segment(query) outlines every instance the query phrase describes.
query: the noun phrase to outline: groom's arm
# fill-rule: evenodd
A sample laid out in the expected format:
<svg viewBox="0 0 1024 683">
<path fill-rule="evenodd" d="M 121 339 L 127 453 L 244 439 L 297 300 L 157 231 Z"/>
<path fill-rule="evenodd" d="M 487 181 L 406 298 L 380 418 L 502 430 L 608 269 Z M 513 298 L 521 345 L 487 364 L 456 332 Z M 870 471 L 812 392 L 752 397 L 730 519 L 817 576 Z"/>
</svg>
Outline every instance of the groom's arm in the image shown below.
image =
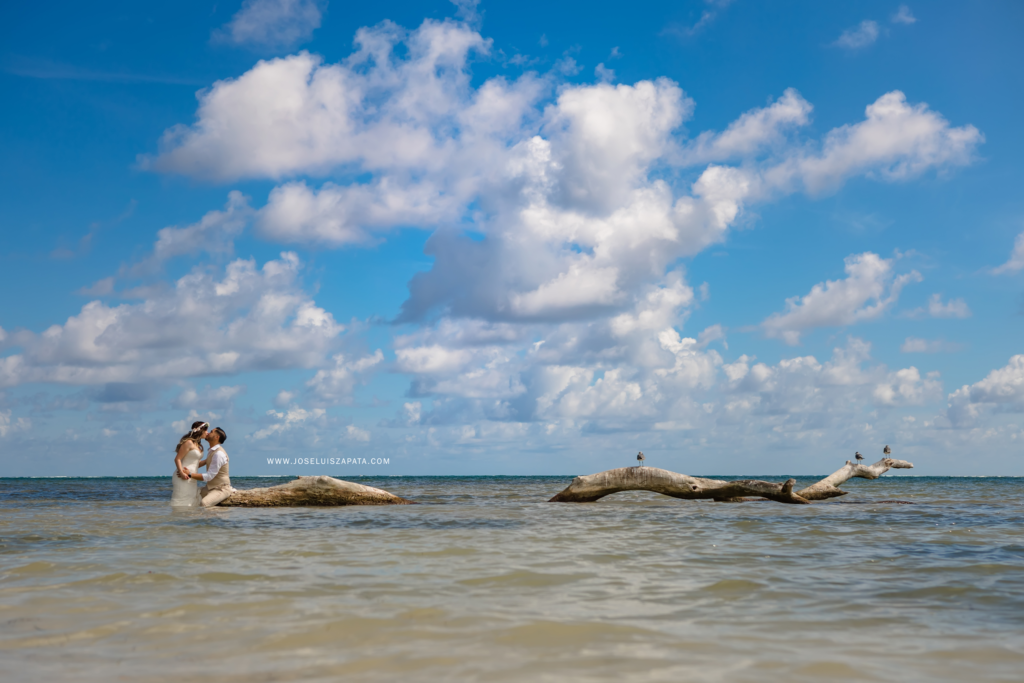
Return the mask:
<svg viewBox="0 0 1024 683">
<path fill-rule="evenodd" d="M 224 457 L 219 451 L 216 453 L 208 456 L 209 466 L 206 473 L 201 473 L 197 472 L 191 473 L 191 478 L 200 481 L 208 482 L 216 476 L 224 461 Z"/>
</svg>

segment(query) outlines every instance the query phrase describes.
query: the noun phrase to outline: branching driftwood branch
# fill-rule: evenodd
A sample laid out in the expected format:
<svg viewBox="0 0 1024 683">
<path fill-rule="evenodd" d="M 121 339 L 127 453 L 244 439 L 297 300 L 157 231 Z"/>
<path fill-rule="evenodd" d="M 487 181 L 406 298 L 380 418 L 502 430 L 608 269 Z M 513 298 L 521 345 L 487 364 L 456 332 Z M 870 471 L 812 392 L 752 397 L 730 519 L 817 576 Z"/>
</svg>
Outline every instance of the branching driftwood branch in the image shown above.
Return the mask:
<svg viewBox="0 0 1024 683">
<path fill-rule="evenodd" d="M 794 478 L 781 483 L 753 480 L 726 481 L 694 477 L 661 469 L 641 466 L 620 468 L 585 476 L 576 477 L 567 488 L 552 498 L 549 502 L 592 502 L 611 494 L 624 491 L 646 490 L 681 499 L 698 500 L 734 501 L 746 497 L 757 497 L 788 504 L 804 504 L 847 494 L 837 487 L 853 477 L 876 479 L 891 468 L 909 469 L 914 465 L 905 461 L 885 458 L 874 465 L 866 466 L 847 462 L 845 466 L 828 477 L 799 491 L 793 492 Z"/>
<path fill-rule="evenodd" d="M 290 482 L 277 486 L 236 491 L 219 505 L 223 506 L 252 507 L 335 506 L 358 505 L 396 505 L 414 504 L 414 502 L 394 495 L 384 490 L 336 479 L 328 476 L 304 476 Z"/>
<path fill-rule="evenodd" d="M 852 478 L 876 479 L 890 469 L 913 469 L 913 464 L 907 461 L 888 458 L 884 458 L 870 466 L 857 464 L 849 461 L 839 470 L 818 482 L 799 491 L 799 495 L 808 500 L 823 500 L 848 494 L 837 487 Z"/>
</svg>

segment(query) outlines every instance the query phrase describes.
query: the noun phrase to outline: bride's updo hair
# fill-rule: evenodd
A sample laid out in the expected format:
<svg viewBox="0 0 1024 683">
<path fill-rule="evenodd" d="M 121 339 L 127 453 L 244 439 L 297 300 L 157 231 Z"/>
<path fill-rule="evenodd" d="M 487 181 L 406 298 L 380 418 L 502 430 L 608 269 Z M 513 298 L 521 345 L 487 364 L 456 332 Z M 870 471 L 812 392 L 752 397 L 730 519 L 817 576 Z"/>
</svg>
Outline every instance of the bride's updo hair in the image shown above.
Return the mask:
<svg viewBox="0 0 1024 683">
<path fill-rule="evenodd" d="M 191 441 L 195 443 L 198 451 L 203 452 L 203 447 L 200 438 L 204 431 L 208 429 L 209 426 L 207 422 L 201 421 L 197 421 L 192 424 L 190 432 L 184 435 L 179 441 L 175 449 L 176 454 L 184 442 Z"/>
</svg>

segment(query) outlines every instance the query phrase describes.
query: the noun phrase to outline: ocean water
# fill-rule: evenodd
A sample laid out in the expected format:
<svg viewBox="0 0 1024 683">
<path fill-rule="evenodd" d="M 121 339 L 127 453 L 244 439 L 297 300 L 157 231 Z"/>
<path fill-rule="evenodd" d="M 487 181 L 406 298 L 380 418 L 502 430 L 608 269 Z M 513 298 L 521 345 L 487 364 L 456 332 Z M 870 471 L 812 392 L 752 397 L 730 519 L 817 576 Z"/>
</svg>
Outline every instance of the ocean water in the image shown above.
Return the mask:
<svg viewBox="0 0 1024 683">
<path fill-rule="evenodd" d="M 616 494 L 593 504 L 548 504 L 572 477 L 425 477 L 355 478 L 422 503 L 414 506 L 330 508 L 173 510 L 168 506 L 170 479 L 5 479 L 0 504 L 0 678 L 5 681 L 504 681 L 1021 681 L 1024 675 L 1024 478 L 889 477 L 848 482 L 846 498 L 804 507 L 762 502 L 736 504 L 681 501 L 647 493 Z M 236 478 L 238 489 L 287 481 Z"/>
</svg>

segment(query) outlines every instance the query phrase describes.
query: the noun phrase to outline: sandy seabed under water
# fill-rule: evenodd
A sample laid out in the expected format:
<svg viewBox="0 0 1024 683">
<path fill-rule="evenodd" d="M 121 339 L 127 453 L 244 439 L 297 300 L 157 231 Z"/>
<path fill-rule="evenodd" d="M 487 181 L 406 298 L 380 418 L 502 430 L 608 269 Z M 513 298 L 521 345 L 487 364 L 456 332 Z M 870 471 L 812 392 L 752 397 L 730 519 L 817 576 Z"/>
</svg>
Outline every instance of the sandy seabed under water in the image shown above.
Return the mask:
<svg viewBox="0 0 1024 683">
<path fill-rule="evenodd" d="M 7 479 L 0 509 L 0 677 L 5 681 L 336 681 L 821 681 L 1021 681 L 1024 672 L 1024 478 L 887 477 L 874 481 L 850 481 L 845 499 L 812 505 L 690 503 L 647 493 L 617 494 L 593 504 L 546 504 L 572 477 L 369 477 L 352 479 L 423 503 L 413 506 L 331 508 L 171 510 L 168 478 L 110 479 Z M 262 478 L 234 480 L 239 489 L 284 482 Z M 893 499 L 912 501 L 914 506 L 872 502 Z"/>
</svg>

